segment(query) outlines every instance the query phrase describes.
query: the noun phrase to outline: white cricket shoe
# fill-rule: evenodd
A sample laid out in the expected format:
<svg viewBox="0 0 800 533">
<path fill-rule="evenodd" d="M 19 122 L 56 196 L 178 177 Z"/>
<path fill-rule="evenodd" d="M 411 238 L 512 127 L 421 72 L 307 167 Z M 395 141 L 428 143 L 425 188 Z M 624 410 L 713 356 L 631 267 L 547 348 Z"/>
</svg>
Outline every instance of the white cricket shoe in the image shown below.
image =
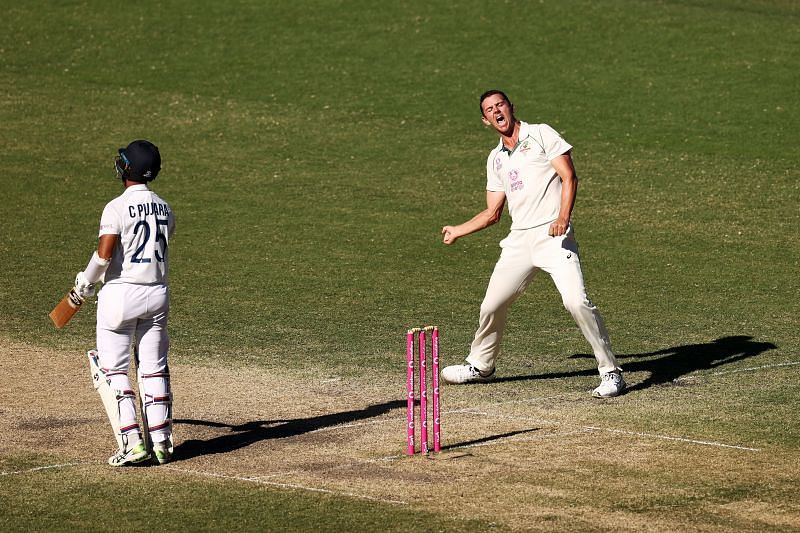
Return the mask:
<svg viewBox="0 0 800 533">
<path fill-rule="evenodd" d="M 141 463 L 150 460 L 150 455 L 143 442 L 140 442 L 130 450 L 120 449 L 112 456 L 108 460 L 108 464 L 115 467 L 131 465 Z"/>
<path fill-rule="evenodd" d="M 153 453 L 155 461 L 160 465 L 170 462 L 172 458 L 171 445 L 170 439 L 165 441 L 156 443 L 153 444 Z"/>
<path fill-rule="evenodd" d="M 476 382 L 487 382 L 494 379 L 495 369 L 493 368 L 488 372 L 481 372 L 473 366 L 468 364 L 446 366 L 440 373 L 443 381 L 450 384 L 460 384 Z"/>
<path fill-rule="evenodd" d="M 608 372 L 601 375 L 601 382 L 599 386 L 592 391 L 592 396 L 596 398 L 609 398 L 619 396 L 626 388 L 626 384 L 620 372 Z"/>
</svg>

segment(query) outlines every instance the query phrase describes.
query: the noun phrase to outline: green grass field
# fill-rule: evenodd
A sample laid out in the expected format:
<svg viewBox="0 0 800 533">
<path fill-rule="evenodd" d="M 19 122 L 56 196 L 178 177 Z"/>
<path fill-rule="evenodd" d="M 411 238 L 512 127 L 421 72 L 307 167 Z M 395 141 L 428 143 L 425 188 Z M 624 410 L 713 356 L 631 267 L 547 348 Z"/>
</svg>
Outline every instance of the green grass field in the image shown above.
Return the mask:
<svg viewBox="0 0 800 533">
<path fill-rule="evenodd" d="M 0 192 L 3 196 L 0 301 L 0 428 L 0 528 L 4 530 L 431 530 L 800 530 L 797 465 L 800 459 L 799 188 L 800 4 L 790 0 L 488 2 L 202 2 L 4 2 L 0 36 Z M 439 324 L 445 365 L 462 361 L 475 330 L 480 302 L 510 219 L 448 247 L 441 244 L 440 227 L 465 221 L 485 206 L 485 158 L 497 140 L 479 121 L 477 95 L 489 88 L 503 88 L 515 102 L 519 119 L 553 125 L 572 145 L 581 182 L 574 217 L 588 290 L 602 311 L 632 390 L 614 401 L 593 401 L 588 393 L 597 382 L 593 358 L 549 280 L 539 277 L 513 308 L 495 384 L 443 389 L 445 452 L 434 460 L 403 457 L 403 331 L 414 324 Z M 153 188 L 171 202 L 179 224 L 171 249 L 172 345 L 179 461 L 163 468 L 112 471 L 103 464 L 113 445 L 81 354 L 94 343 L 93 309 L 82 310 L 64 330 L 55 330 L 46 316 L 93 253 L 101 208 L 121 190 L 111 167 L 117 147 L 145 137 L 160 146 L 165 165 Z M 367 425 L 368 439 L 347 427 L 352 421 Z M 265 422 L 293 421 L 281 431 Z M 223 392 L 230 406 L 210 399 Z"/>
</svg>

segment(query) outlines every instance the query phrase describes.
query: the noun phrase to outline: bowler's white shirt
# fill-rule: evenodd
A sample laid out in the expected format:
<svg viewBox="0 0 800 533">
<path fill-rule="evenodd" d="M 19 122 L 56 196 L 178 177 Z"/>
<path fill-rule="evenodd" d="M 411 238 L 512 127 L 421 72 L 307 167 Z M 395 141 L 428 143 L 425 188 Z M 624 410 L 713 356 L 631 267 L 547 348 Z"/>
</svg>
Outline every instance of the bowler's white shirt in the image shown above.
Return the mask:
<svg viewBox="0 0 800 533">
<path fill-rule="evenodd" d="M 521 121 L 518 143 L 511 152 L 505 149 L 501 141 L 490 153 L 487 160 L 487 190 L 506 194 L 509 213 L 512 219 L 511 230 L 526 229 L 550 223 L 558 217 L 560 207 L 562 186 L 560 178 L 550 161 L 568 152 L 572 147 L 552 128 L 546 124 L 529 124 Z"/>
</svg>

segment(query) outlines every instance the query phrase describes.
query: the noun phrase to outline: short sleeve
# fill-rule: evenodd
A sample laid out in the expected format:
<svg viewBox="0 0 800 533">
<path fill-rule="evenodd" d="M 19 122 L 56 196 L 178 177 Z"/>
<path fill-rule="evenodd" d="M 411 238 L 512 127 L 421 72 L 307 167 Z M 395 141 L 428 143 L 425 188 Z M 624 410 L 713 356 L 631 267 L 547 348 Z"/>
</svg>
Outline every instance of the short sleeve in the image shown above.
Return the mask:
<svg viewBox="0 0 800 533">
<path fill-rule="evenodd" d="M 552 160 L 566 153 L 572 149 L 572 145 L 565 141 L 553 128 L 546 124 L 541 124 L 539 128 L 539 133 L 542 146 L 545 152 L 545 155 L 548 160 Z"/>
<path fill-rule="evenodd" d="M 113 207 L 112 203 L 110 203 L 105 206 L 101 217 L 99 229 L 99 236 L 111 234 L 114 235 L 122 235 L 122 222 L 118 212 Z"/>
<path fill-rule="evenodd" d="M 505 192 L 505 187 L 499 175 L 495 170 L 495 160 L 496 156 L 495 151 L 492 151 L 487 159 L 487 183 L 486 187 L 487 191 L 498 192 Z"/>
</svg>

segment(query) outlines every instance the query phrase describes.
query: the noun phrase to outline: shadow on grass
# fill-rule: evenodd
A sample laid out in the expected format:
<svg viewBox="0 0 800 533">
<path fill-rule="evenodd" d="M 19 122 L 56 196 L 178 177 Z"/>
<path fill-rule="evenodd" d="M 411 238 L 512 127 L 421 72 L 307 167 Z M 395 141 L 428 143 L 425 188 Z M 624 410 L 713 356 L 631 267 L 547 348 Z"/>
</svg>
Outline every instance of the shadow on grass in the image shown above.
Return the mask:
<svg viewBox="0 0 800 533">
<path fill-rule="evenodd" d="M 442 450 L 463 449 L 478 446 L 490 442 L 512 437 L 518 435 L 532 432 L 539 431 L 539 428 L 531 428 L 529 429 L 519 430 L 485 437 L 467 441 L 452 444 L 440 447 Z"/>
<path fill-rule="evenodd" d="M 369 406 L 363 409 L 297 419 L 281 420 L 267 420 L 253 421 L 237 425 L 233 425 L 220 422 L 190 419 L 175 419 L 175 425 L 194 425 L 221 428 L 229 428 L 230 433 L 205 440 L 191 439 L 182 442 L 175 447 L 174 453 L 175 461 L 185 460 L 204 455 L 231 452 L 262 440 L 292 437 L 341 424 L 356 422 L 383 415 L 394 409 L 406 406 L 406 400 L 396 400 Z"/>
<path fill-rule="evenodd" d="M 646 372 L 650 375 L 641 383 L 629 384 L 628 391 L 645 389 L 655 385 L 670 383 L 681 377 L 696 371 L 713 369 L 726 364 L 757 356 L 764 352 L 778 348 L 773 343 L 754 341 L 751 336 L 730 336 L 717 339 L 707 343 L 682 345 L 647 353 L 616 355 L 625 372 Z M 550 379 L 597 375 L 597 369 L 592 369 L 559 373 L 503 377 L 497 378 L 494 382 L 507 382 L 525 380 Z M 592 354 L 575 354 L 569 358 L 585 358 L 595 360 Z"/>
</svg>

